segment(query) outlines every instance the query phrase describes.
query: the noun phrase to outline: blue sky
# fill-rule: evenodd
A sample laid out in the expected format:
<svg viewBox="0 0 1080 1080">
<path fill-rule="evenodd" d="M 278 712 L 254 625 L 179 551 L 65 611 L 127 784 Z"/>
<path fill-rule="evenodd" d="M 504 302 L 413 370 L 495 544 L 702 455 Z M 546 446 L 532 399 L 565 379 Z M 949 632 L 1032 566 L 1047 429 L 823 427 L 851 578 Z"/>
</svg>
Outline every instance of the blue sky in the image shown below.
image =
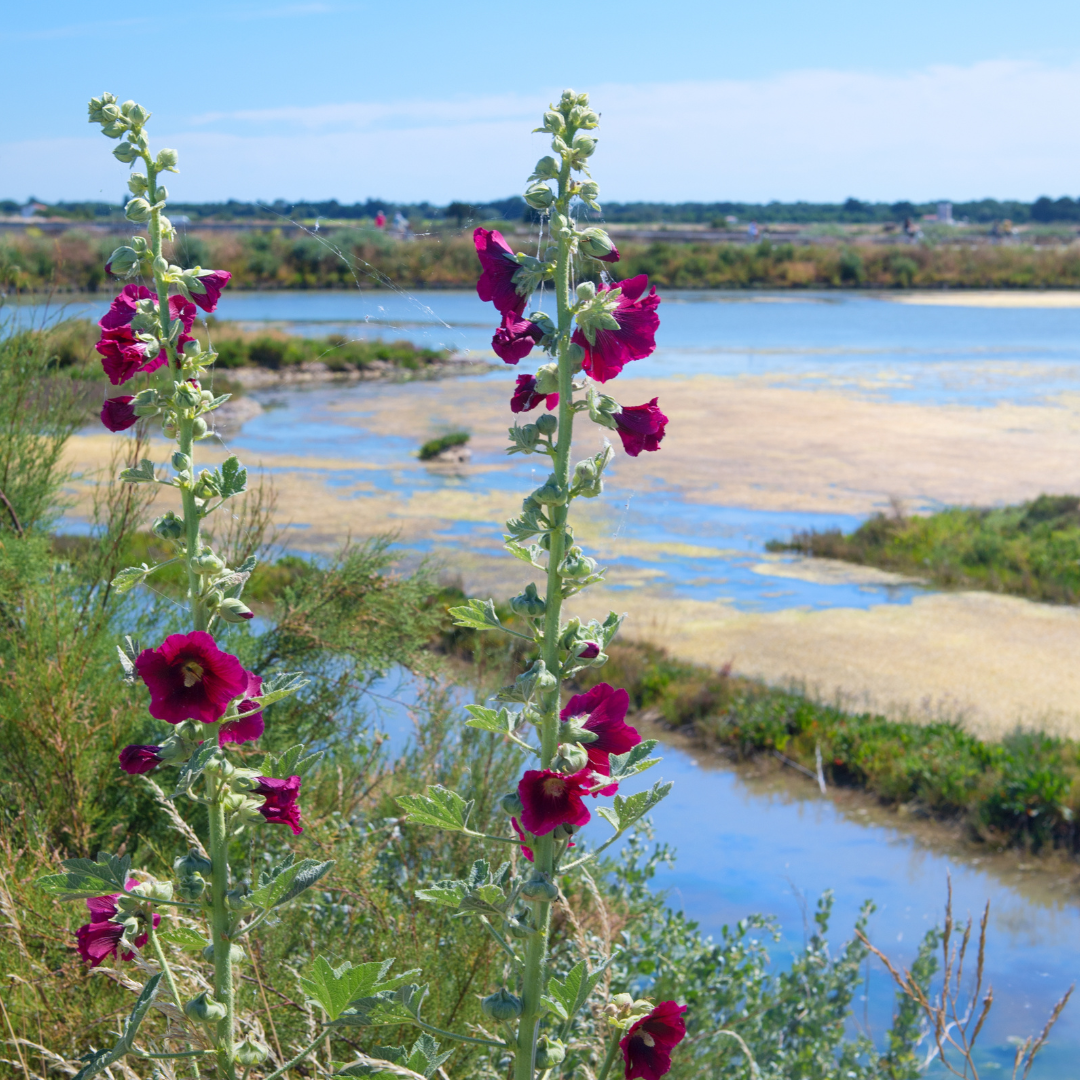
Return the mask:
<svg viewBox="0 0 1080 1080">
<path fill-rule="evenodd" d="M 604 118 L 594 172 L 611 199 L 916 199 L 1080 193 L 1080 5 L 1049 0 L 1027 2 L 796 3 L 780 0 L 736 4 L 626 0 L 616 5 L 328 2 L 259 5 L 243 0 L 153 6 L 160 14 L 99 4 L 107 14 L 94 20 L 88 5 L 64 1 L 8 8 L 0 32 L 6 109 L 0 113 L 0 195 L 18 198 L 120 198 L 124 173 L 85 119 L 85 99 L 105 88 L 153 109 L 152 139 L 180 150 L 182 173 L 169 185 L 174 198 L 484 199 L 518 191 L 544 143 L 529 132 L 545 103 L 567 85 L 590 91 Z"/>
</svg>

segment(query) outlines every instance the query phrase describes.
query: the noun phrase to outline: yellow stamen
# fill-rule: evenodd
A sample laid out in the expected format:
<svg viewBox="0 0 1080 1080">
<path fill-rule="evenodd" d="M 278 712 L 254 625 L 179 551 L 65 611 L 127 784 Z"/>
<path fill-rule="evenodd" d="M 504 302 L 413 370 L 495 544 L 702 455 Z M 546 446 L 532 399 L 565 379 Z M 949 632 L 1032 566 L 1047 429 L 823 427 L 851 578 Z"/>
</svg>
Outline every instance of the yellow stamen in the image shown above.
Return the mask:
<svg viewBox="0 0 1080 1080">
<path fill-rule="evenodd" d="M 558 797 L 564 794 L 566 786 L 564 781 L 560 778 L 556 777 L 550 777 L 545 779 L 542 786 L 545 795 L 549 797 Z"/>
<path fill-rule="evenodd" d="M 203 679 L 204 669 L 196 661 L 192 660 L 184 664 L 181 669 L 185 687 L 190 688 Z"/>
<path fill-rule="evenodd" d="M 647 1047 L 651 1048 L 655 1046 L 655 1039 L 646 1031 L 642 1030 L 637 1033 Z"/>
</svg>

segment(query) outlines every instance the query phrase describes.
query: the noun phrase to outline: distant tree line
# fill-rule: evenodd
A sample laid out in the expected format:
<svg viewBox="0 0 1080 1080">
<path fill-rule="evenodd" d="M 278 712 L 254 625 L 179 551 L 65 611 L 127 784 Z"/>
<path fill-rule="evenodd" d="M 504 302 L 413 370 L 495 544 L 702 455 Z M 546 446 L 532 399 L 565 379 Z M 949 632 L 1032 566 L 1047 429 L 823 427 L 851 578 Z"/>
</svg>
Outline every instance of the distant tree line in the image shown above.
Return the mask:
<svg viewBox="0 0 1080 1080">
<path fill-rule="evenodd" d="M 844 203 L 781 202 L 757 203 L 735 202 L 604 202 L 603 220 L 609 223 L 658 222 L 677 224 L 704 224 L 722 227 L 730 217 L 742 225 L 753 220 L 760 222 L 867 224 L 895 222 L 937 212 L 938 202 L 869 202 L 850 197 Z M 373 219 L 380 213 L 390 216 L 400 213 L 412 221 L 447 221 L 463 227 L 472 221 L 508 220 L 517 221 L 536 216 L 517 195 L 480 203 L 453 201 L 442 207 L 429 202 L 399 203 L 373 198 L 347 205 L 334 200 L 289 203 L 281 199 L 270 203 L 231 201 L 208 203 L 169 203 L 172 217 L 185 216 L 192 222 L 262 220 L 280 218 L 283 222 L 316 218 L 343 220 Z M 953 218 L 983 224 L 1008 219 L 1018 224 L 1080 222 L 1080 198 L 1042 196 L 1033 202 L 988 199 L 952 203 Z M 88 202 L 49 203 L 46 213 L 79 221 L 108 221 L 122 218 L 122 203 Z M 24 204 L 11 200 L 0 200 L 0 213 L 17 214 Z"/>
</svg>

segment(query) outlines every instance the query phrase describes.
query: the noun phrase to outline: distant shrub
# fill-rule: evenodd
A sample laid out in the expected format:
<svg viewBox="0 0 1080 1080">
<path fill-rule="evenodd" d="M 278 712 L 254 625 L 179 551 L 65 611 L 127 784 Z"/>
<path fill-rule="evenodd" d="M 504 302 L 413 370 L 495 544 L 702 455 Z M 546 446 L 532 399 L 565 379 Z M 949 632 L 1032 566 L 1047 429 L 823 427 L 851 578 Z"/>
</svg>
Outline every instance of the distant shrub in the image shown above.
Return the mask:
<svg viewBox="0 0 1080 1080">
<path fill-rule="evenodd" d="M 425 461 L 433 459 L 445 450 L 464 445 L 468 443 L 470 436 L 467 432 L 460 431 L 449 433 L 430 440 L 424 443 L 419 450 L 419 459 Z"/>
</svg>

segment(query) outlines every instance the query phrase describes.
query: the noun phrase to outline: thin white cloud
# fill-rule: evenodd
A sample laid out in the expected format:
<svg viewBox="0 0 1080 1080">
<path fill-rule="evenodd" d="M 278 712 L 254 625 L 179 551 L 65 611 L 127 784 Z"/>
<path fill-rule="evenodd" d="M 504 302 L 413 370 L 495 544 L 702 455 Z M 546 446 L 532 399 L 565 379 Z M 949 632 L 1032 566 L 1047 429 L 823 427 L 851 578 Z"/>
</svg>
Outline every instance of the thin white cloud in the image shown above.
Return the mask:
<svg viewBox="0 0 1080 1080">
<path fill-rule="evenodd" d="M 591 98 L 603 116 L 594 170 L 606 198 L 616 200 L 840 200 L 851 194 L 866 199 L 1018 197 L 1080 192 L 1080 123 L 1069 103 L 1080 100 L 1080 66 L 1056 67 L 1032 62 L 996 61 L 965 67 L 940 67 L 899 75 L 828 71 L 789 72 L 767 79 L 596 86 Z M 401 200 L 489 199 L 520 190 L 536 158 L 547 151 L 544 136 L 530 134 L 551 95 L 480 97 L 458 100 L 350 103 L 204 114 L 155 142 L 179 148 L 183 173 L 170 184 L 175 198 L 338 198 L 346 202 L 373 196 Z M 99 139 L 36 140 L 3 147 L 5 188 L 12 196 L 33 192 L 40 198 L 92 197 L 97 187 L 118 193 L 124 180 Z M 64 191 L 52 188 L 54 176 L 68 177 Z"/>
</svg>

